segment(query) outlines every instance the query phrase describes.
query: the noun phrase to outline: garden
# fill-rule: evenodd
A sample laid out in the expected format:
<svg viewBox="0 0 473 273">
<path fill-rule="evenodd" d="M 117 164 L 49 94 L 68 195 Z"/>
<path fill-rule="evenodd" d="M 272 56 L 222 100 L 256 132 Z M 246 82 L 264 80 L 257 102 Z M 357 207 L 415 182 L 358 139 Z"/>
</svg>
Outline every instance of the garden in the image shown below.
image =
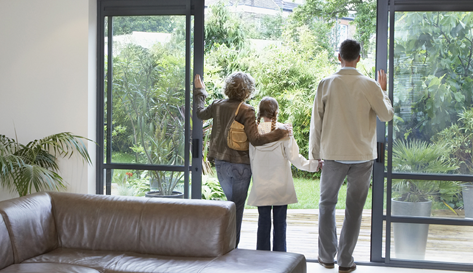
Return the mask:
<svg viewBox="0 0 473 273">
<path fill-rule="evenodd" d="M 235 12 L 223 1 L 208 7 L 205 20 L 205 51 L 204 78 L 210 101 L 224 97 L 222 89 L 224 78 L 234 71 L 243 70 L 255 77 L 258 93 L 247 102 L 255 107 L 263 96 L 272 96 L 278 100 L 280 107 L 279 122 L 293 124 L 295 138 L 303 155 L 307 158 L 310 116 L 318 81 L 338 70 L 336 49 L 339 42 L 337 18 L 352 16 L 354 29 L 353 37 L 363 44 L 362 60 L 357 69 L 367 76 L 374 77 L 375 14 L 377 1 L 338 0 L 334 1 L 310 0 L 298 7 L 288 16 L 281 14 L 256 16 Z M 393 172 L 468 175 L 472 173 L 473 134 L 472 79 L 473 17 L 470 13 L 412 12 L 396 14 L 394 70 L 390 73 L 394 79 Z M 113 144 L 112 162 L 169 165 L 184 165 L 184 137 L 185 66 L 185 19 L 170 15 L 161 20 L 143 17 L 114 17 L 114 36 L 127 35 L 134 31 L 138 31 L 168 34 L 167 39 L 148 48 L 131 43 L 118 44 L 113 57 L 113 125 L 110 133 Z M 460 182 L 448 181 L 395 180 L 393 184 L 393 197 L 404 200 L 433 200 L 433 207 L 456 213 L 464 207 Z M 141 196 L 151 189 L 166 192 L 182 189 L 182 172 L 114 170 L 112 184 L 120 194 Z M 299 203 L 290 208 L 317 208 L 318 174 L 293 170 Z M 217 199 L 223 196 L 206 155 L 211 121 L 204 121 L 204 160 L 203 199 Z M 365 208 L 370 208 L 372 202 L 368 201 Z"/>
</svg>

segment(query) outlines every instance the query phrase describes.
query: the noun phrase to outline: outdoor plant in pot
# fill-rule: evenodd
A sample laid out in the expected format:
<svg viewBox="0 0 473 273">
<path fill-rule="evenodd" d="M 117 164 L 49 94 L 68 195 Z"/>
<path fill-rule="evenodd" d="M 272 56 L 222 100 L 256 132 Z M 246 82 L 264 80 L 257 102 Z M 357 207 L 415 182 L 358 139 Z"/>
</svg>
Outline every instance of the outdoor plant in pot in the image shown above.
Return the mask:
<svg viewBox="0 0 473 273">
<path fill-rule="evenodd" d="M 63 132 L 32 141 L 25 145 L 21 144 L 15 139 L 10 138 L 4 135 L 0 135 L 0 185 L 5 188 L 17 193 L 22 197 L 33 192 L 33 191 L 58 190 L 66 188 L 63 178 L 59 174 L 59 168 L 57 161 L 57 157 L 70 158 L 76 151 L 86 162 L 91 163 L 91 160 L 85 145 L 82 141 L 89 139 L 66 132 Z"/>
<path fill-rule="evenodd" d="M 393 171 L 405 173 L 445 173 L 456 169 L 457 167 L 451 164 L 445 156 L 448 151 L 445 147 L 440 145 L 430 144 L 424 141 L 414 139 L 409 141 L 401 140 L 396 140 L 393 145 L 393 154 L 392 159 Z M 440 191 L 441 181 L 435 181 L 417 180 L 408 179 L 404 180 L 392 180 L 392 215 L 401 216 L 414 216 L 431 217 L 432 199 L 438 195 Z M 396 258 L 422 260 L 425 256 L 425 251 L 429 226 L 428 224 L 393 223 L 395 252 Z"/>
<path fill-rule="evenodd" d="M 458 114 L 458 119 L 456 123 L 438 133 L 433 139 L 435 143 L 443 143 L 448 150 L 449 160 L 454 164 L 458 164 L 459 167 L 457 172 L 461 174 L 473 174 L 473 109 L 468 109 Z M 466 182 L 461 183 L 463 204 L 466 218 L 473 218 L 473 182 Z M 452 184 L 453 187 L 458 186 Z"/>
</svg>

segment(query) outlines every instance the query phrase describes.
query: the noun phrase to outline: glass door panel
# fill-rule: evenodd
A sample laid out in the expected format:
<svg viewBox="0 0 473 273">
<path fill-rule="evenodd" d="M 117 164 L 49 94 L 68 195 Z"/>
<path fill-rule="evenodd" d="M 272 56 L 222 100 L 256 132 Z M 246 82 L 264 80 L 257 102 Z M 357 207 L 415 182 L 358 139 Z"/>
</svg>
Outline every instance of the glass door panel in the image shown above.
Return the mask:
<svg viewBox="0 0 473 273">
<path fill-rule="evenodd" d="M 111 163 L 132 163 L 156 165 L 184 165 L 185 121 L 185 77 L 186 73 L 185 16 L 118 16 L 113 18 L 113 42 L 112 129 L 112 142 L 110 146 L 112 150 Z"/>
<path fill-rule="evenodd" d="M 473 170 L 472 158 L 473 152 L 473 122 L 472 97 L 473 79 L 472 75 L 473 31 L 473 12 L 395 12 L 393 90 L 393 104 L 396 113 L 393 124 L 392 149 L 392 173 L 417 174 L 453 174 L 451 181 L 436 180 L 434 176 L 424 178 L 411 176 L 405 179 L 392 179 L 392 197 L 399 201 L 424 202 L 431 202 L 432 213 L 441 217 L 457 217 L 464 214 L 461 182 L 453 181 L 455 175 L 471 175 Z"/>
<path fill-rule="evenodd" d="M 386 124 L 378 122 L 378 140 L 384 143 L 384 172 L 376 171 L 374 177 L 376 188 L 374 195 L 380 195 L 384 191 L 384 200 L 377 199 L 374 207 L 383 207 L 382 216 L 379 209 L 373 220 L 373 230 L 372 255 L 375 261 L 403 266 L 442 269 L 471 269 L 471 261 L 459 258 L 472 252 L 473 241 L 467 234 L 473 225 L 468 213 L 470 199 L 468 186 L 473 180 L 472 150 L 473 130 L 472 94 L 473 80 L 473 2 L 461 1 L 437 1 L 435 5 L 425 0 L 397 1 L 385 1 L 378 10 L 379 22 L 384 22 L 379 28 L 380 33 L 389 33 L 386 41 L 378 40 L 378 49 L 389 48 L 382 54 L 378 54 L 378 66 L 384 62 L 389 64 L 389 90 L 395 113 L 394 120 Z"/>
<path fill-rule="evenodd" d="M 201 154 L 191 152 L 191 139 L 196 143 L 201 143 L 201 123 L 193 122 L 195 128 L 191 128 L 191 98 L 193 66 L 202 74 L 203 64 L 203 1 L 198 0 L 154 1 L 114 1 L 98 0 L 99 33 L 98 60 L 99 65 L 98 78 L 102 79 L 98 85 L 98 115 L 97 138 L 101 147 L 97 155 L 97 193 L 144 196 L 145 190 L 158 191 L 163 195 L 168 195 L 177 190 L 183 192 L 185 198 L 191 197 L 200 198 Z M 194 24 L 196 20 L 198 25 L 197 30 L 199 42 L 202 46 L 194 45 Z"/>
</svg>

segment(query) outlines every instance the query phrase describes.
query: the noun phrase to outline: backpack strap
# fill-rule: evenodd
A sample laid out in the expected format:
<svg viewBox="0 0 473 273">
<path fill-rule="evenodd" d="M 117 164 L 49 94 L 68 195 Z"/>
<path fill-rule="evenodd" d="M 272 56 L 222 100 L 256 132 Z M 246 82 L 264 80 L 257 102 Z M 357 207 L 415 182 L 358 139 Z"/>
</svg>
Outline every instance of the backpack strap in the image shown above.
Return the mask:
<svg viewBox="0 0 473 273">
<path fill-rule="evenodd" d="M 235 117 L 236 117 L 239 111 L 239 109 L 241 105 L 243 102 L 244 101 L 242 101 L 237 108 L 236 112 L 235 113 Z"/>
</svg>

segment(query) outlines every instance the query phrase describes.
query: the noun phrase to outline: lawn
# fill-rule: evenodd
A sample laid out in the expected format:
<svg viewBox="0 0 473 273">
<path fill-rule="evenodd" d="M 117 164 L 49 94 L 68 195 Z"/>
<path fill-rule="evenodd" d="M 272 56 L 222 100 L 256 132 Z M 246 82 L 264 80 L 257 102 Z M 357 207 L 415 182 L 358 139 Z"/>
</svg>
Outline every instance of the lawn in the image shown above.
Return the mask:
<svg viewBox="0 0 473 273">
<path fill-rule="evenodd" d="M 299 202 L 295 204 L 291 204 L 287 207 L 290 209 L 318 209 L 318 205 L 320 192 L 320 179 L 314 179 L 294 178 L 294 183 L 298 200 Z M 337 206 L 335 207 L 338 209 L 345 209 L 346 191 L 347 185 L 342 185 L 339 193 Z M 371 189 L 370 189 L 364 208 L 367 209 L 371 209 L 372 202 L 372 198 Z M 245 209 L 256 209 L 256 207 L 250 206 L 246 206 Z M 251 191 L 251 184 L 250 189 Z"/>
</svg>

